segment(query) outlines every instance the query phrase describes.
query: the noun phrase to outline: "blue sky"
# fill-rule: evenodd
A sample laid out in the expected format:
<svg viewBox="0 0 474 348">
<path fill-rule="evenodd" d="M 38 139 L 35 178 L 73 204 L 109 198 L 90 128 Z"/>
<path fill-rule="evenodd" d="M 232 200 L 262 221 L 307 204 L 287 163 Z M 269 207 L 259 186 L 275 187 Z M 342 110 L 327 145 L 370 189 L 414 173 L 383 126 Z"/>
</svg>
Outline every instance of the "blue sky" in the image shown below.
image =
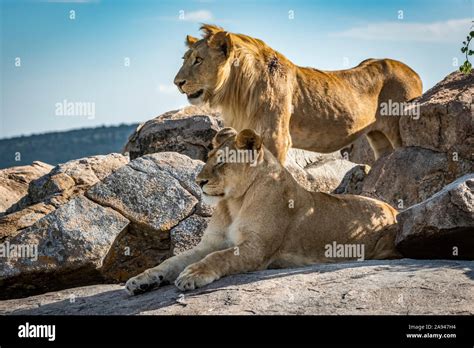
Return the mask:
<svg viewBox="0 0 474 348">
<path fill-rule="evenodd" d="M 461 43 L 471 27 L 474 6 L 472 0 L 405 0 L 401 1 L 343 0 L 309 1 L 255 0 L 233 1 L 199 0 L 178 1 L 138 0 L 1 0 L 1 101 L 0 138 L 51 131 L 125 123 L 143 122 L 164 112 L 184 106 L 188 102 L 172 84 L 173 78 L 180 66 L 185 34 L 199 35 L 198 29 L 201 22 L 217 24 L 232 32 L 239 32 L 260 38 L 292 60 L 295 64 L 328 70 L 352 67 L 368 57 L 400 59 L 419 73 L 423 81 L 425 91 L 455 69 L 456 57 L 462 65 Z M 77 116 L 57 116 L 55 104 L 63 101 L 95 103 L 95 117 Z M 75 11 L 75 20 L 70 19 L 70 10 Z M 15 66 L 17 56 L 21 59 L 21 66 Z M 128 67 L 124 65 L 126 57 L 131 61 Z M 291 10 L 295 18 L 289 19 Z"/>
</svg>

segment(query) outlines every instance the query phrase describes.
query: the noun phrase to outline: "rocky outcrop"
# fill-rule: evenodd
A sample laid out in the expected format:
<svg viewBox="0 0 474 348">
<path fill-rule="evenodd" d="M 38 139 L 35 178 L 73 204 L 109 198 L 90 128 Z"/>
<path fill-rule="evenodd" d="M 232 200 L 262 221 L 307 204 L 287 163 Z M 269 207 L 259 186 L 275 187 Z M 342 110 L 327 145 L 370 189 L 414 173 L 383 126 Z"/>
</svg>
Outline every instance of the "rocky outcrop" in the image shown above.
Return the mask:
<svg viewBox="0 0 474 348">
<path fill-rule="evenodd" d="M 400 121 L 400 130 L 404 146 L 415 146 L 442 152 L 450 156 L 456 155 L 462 158 L 473 159 L 474 139 L 473 105 L 474 91 L 474 73 L 465 74 L 458 71 L 452 73 L 421 96 L 412 102 L 419 107 L 419 118 L 402 117 Z"/>
<path fill-rule="evenodd" d="M 21 299 L 0 302 L 0 314 L 31 315 L 197 315 L 367 315 L 474 315 L 474 277 L 472 261 L 416 260 L 404 259 L 385 261 L 371 261 L 315 265 L 303 268 L 262 271 L 223 278 L 203 288 L 184 293 L 171 285 L 137 296 L 130 297 L 120 285 L 97 285 L 72 289 Z"/>
<path fill-rule="evenodd" d="M 427 199 L 447 185 L 465 174 L 474 172 L 474 162 L 460 158 L 456 161 L 448 154 L 418 147 L 402 147 L 379 159 L 374 165 L 362 183 L 361 194 L 367 196 L 383 200 L 399 209 L 405 209 Z M 350 191 L 346 193 L 358 193 Z"/>
<path fill-rule="evenodd" d="M 205 300 L 214 313 L 356 314 L 405 313 L 433 314 L 437 313 L 472 314 L 474 309 L 462 301 L 472 301 L 472 294 L 464 290 L 472 286 L 472 263 L 457 261 L 473 258 L 473 175 L 454 181 L 473 170 L 472 149 L 472 123 L 468 122 L 468 97 L 472 92 L 472 76 L 453 74 L 418 99 L 421 111 L 419 119 L 401 119 L 402 136 L 405 146 L 377 160 L 371 168 L 363 163 L 372 163 L 367 140 L 358 140 L 342 153 L 323 154 L 293 149 L 288 153 L 287 168 L 301 185 L 310 190 L 328 192 L 361 194 L 383 200 L 400 210 L 397 243 L 403 254 L 417 258 L 453 258 L 457 262 L 404 260 L 344 265 L 316 265 L 300 270 L 266 271 L 226 278 L 208 287 L 184 296 L 190 302 L 175 305 L 177 290 L 171 287 L 129 299 L 120 289 L 120 295 L 100 293 L 104 289 L 117 289 L 119 286 L 97 286 L 63 292 L 93 297 L 82 301 L 102 314 L 157 313 L 169 314 L 206 313 Z M 16 297 L 101 282 L 120 282 L 196 245 L 208 223 L 213 209 L 202 201 L 200 189 L 194 181 L 206 158 L 214 135 L 223 126 L 217 113 L 192 107 L 167 113 L 140 126 L 130 138 L 126 148 L 133 160 L 121 155 L 94 156 L 61 164 L 53 168 L 40 164 L 32 164 L 42 168 L 21 167 L 0 171 L 0 196 L 10 199 L 2 201 L 5 212 L 0 214 L 0 248 L 5 254 L 6 244 L 37 248 L 37 260 L 33 262 L 31 257 L 0 257 L 0 298 Z M 60 303 L 28 311 L 36 313 L 87 313 L 83 306 L 65 307 Z M 161 304 L 155 311 L 139 307 L 153 298 Z M 12 308 L 36 303 L 34 299 L 9 302 Z M 119 300 L 126 302 L 121 308 L 109 305 Z M 445 297 L 446 288 L 453 297 Z M 105 310 L 102 300 L 111 307 Z M 154 297 L 157 293 L 162 294 L 161 300 Z M 407 300 L 408 293 L 417 295 Z M 100 301 L 94 302 L 95 293 Z"/>
<path fill-rule="evenodd" d="M 212 208 L 201 202 L 201 192 L 195 181 L 195 177 L 202 166 L 202 162 L 177 153 L 164 152 L 141 157 L 117 168 L 106 176 L 103 171 L 92 171 L 78 165 L 74 171 L 70 163 L 58 166 L 63 170 L 54 170 L 44 178 L 39 179 L 46 183 L 44 195 L 31 195 L 59 203 L 57 208 L 52 204 L 37 203 L 3 217 L 4 226 L 10 226 L 12 231 L 0 237 L 3 245 L 26 245 L 38 247 L 38 260 L 34 262 L 24 257 L 18 259 L 0 258 L 0 292 L 2 297 L 21 296 L 67 287 L 107 281 L 111 282 L 124 281 L 146 269 L 155 266 L 173 254 L 173 249 L 177 253 L 197 244 L 212 212 Z M 86 164 L 90 158 L 79 163 Z M 61 201 L 55 199 L 59 196 Z"/>
<path fill-rule="evenodd" d="M 194 106 L 191 106 L 178 110 L 171 111 L 159 116 L 140 125 L 130 137 L 128 142 L 125 147 L 125 151 L 129 153 L 131 160 L 144 155 L 159 152 L 177 152 L 186 155 L 191 158 L 203 161 L 207 160 L 207 154 L 211 147 L 211 142 L 213 137 L 222 126 L 222 122 L 217 117 L 219 114 L 209 109 L 199 108 Z"/>
<path fill-rule="evenodd" d="M 0 170 L 0 215 L 3 215 L 7 209 L 8 209 L 26 195 L 28 191 L 28 186 L 30 182 L 48 173 L 53 167 L 43 162 L 35 161 L 31 165 L 14 167 L 6 169 Z"/>
<path fill-rule="evenodd" d="M 474 259 L 474 173 L 462 177 L 447 186 L 428 199 L 401 212 L 397 218 L 400 230 L 396 238 L 397 248 L 406 256 L 420 258 L 467 259 Z"/>
</svg>

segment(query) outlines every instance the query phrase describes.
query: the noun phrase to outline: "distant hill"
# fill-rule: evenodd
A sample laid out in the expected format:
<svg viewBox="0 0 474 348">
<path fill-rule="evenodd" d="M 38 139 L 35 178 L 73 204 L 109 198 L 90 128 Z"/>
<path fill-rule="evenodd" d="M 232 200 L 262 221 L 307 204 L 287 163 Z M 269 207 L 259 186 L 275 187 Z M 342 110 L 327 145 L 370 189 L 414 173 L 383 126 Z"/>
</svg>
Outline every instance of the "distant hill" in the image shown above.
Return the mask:
<svg viewBox="0 0 474 348">
<path fill-rule="evenodd" d="M 54 132 L 28 136 L 23 136 L 5 139 L 0 139 L 0 168 L 5 168 L 14 166 L 25 165 L 37 160 L 53 165 L 65 162 L 69 160 L 99 154 L 106 154 L 114 152 L 121 152 L 129 136 L 136 128 L 138 124 L 105 127 L 87 128 L 61 132 Z M 20 161 L 15 160 L 20 153 Z"/>
</svg>

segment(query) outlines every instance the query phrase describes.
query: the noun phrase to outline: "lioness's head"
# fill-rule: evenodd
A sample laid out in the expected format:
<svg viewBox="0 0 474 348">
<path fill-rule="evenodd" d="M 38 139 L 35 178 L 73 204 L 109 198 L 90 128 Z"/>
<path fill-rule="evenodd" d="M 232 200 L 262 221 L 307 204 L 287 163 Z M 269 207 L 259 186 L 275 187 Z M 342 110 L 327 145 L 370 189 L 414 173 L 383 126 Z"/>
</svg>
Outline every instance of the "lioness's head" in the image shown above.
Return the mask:
<svg viewBox="0 0 474 348">
<path fill-rule="evenodd" d="M 247 189 L 252 182 L 263 160 L 264 152 L 261 136 L 252 130 L 246 129 L 238 133 L 233 128 L 224 128 L 216 134 L 213 140 L 213 150 L 209 152 L 207 161 L 201 171 L 197 176 L 196 180 L 205 195 L 221 198 L 239 197 L 246 192 Z"/>
<path fill-rule="evenodd" d="M 188 35 L 186 38 L 186 44 L 189 48 L 183 57 L 183 64 L 176 76 L 174 81 L 181 93 L 185 93 L 190 103 L 194 105 L 198 105 L 210 101 L 219 87 L 224 83 L 225 77 L 229 70 L 229 66 L 228 62 L 232 47 L 230 35 L 221 28 L 210 25 L 203 25 L 200 29 L 204 31 L 204 37 L 200 40 L 194 37 Z"/>
</svg>

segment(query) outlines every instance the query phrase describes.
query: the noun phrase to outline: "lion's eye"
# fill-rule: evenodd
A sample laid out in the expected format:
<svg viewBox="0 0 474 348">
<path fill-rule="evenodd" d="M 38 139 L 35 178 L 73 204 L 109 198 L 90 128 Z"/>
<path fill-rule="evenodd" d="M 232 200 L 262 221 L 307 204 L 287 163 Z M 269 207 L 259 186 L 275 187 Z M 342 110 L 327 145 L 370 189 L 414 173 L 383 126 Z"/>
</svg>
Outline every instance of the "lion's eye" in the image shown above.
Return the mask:
<svg viewBox="0 0 474 348">
<path fill-rule="evenodd" d="M 196 57 L 193 63 L 193 65 L 197 65 L 201 63 L 203 60 L 202 58 L 198 57 Z"/>
</svg>

